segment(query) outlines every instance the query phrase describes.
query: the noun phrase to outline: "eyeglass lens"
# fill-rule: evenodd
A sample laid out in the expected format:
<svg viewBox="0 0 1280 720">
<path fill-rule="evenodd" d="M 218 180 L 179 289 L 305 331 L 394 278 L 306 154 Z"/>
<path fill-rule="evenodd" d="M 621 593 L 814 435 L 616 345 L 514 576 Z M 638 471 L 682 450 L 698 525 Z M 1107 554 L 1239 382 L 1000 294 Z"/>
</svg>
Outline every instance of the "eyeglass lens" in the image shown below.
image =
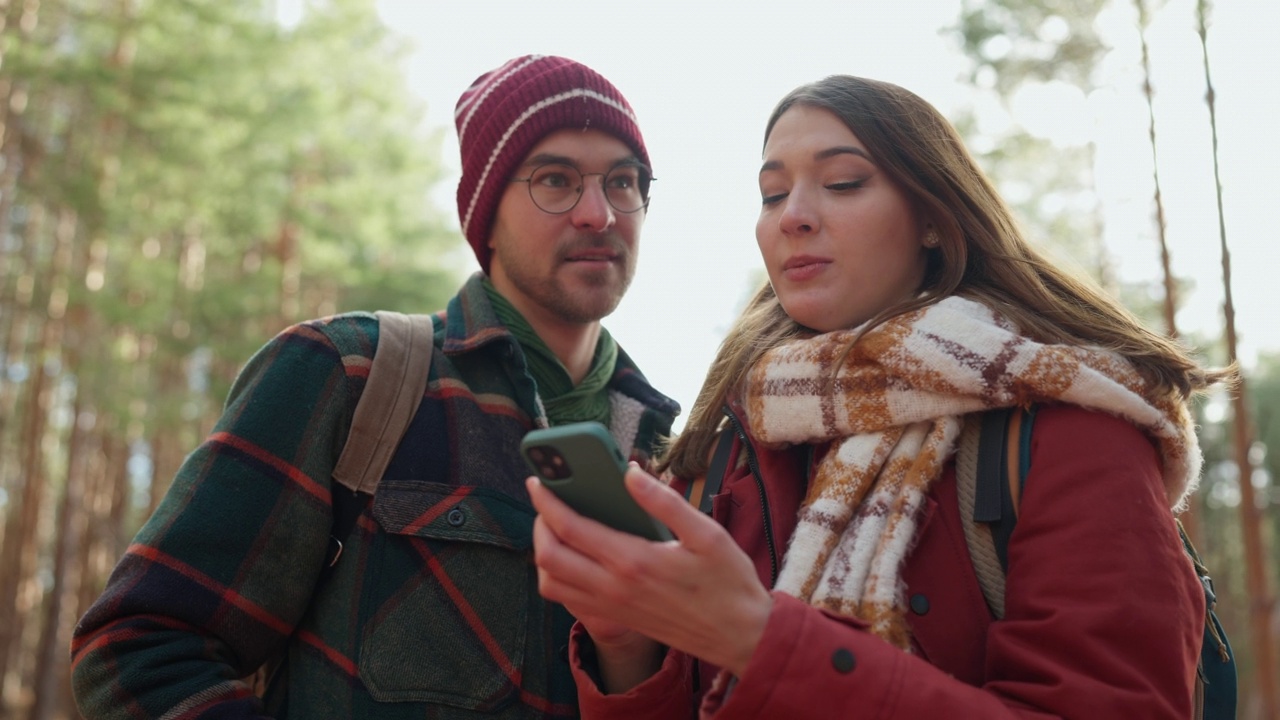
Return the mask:
<svg viewBox="0 0 1280 720">
<path fill-rule="evenodd" d="M 641 165 L 625 164 L 615 167 L 607 173 L 582 173 L 575 167 L 557 163 L 541 165 L 533 171 L 528 181 L 532 200 L 544 211 L 550 213 L 564 213 L 575 207 L 583 192 L 585 177 L 600 176 L 606 199 L 615 210 L 625 213 L 635 212 L 645 206 L 647 202 L 642 191 L 648 177 L 648 170 Z"/>
</svg>

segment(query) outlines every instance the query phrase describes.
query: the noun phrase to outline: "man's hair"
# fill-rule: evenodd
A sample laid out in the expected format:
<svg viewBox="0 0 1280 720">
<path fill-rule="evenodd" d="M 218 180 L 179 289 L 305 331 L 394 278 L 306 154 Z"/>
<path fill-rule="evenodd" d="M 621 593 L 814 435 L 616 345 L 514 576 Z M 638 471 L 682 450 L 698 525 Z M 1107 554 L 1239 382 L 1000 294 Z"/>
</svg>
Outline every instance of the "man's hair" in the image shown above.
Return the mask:
<svg viewBox="0 0 1280 720">
<path fill-rule="evenodd" d="M 863 326 L 862 333 L 898 315 L 927 306 L 953 294 L 983 302 L 1012 320 L 1024 335 L 1039 342 L 1101 347 L 1126 357 L 1152 386 L 1187 397 L 1234 375 L 1234 370 L 1206 370 L 1176 342 L 1151 330 L 1093 283 L 1061 271 L 1025 240 L 1011 212 L 963 144 L 956 130 L 934 107 L 915 94 L 891 83 L 838 74 L 797 88 L 781 100 L 766 123 L 765 143 L 779 118 L 795 105 L 830 111 L 854 133 L 879 169 L 906 194 L 913 206 L 938 231 L 939 245 L 930 249 L 924 281 L 917 296 L 883 310 Z M 723 342 L 694 405 L 684 432 L 670 446 L 661 466 L 681 477 L 694 478 L 706 471 L 709 453 L 722 419 L 721 409 L 747 371 L 766 351 L 791 338 L 814 334 L 788 317 L 768 284 L 757 293 Z"/>
</svg>

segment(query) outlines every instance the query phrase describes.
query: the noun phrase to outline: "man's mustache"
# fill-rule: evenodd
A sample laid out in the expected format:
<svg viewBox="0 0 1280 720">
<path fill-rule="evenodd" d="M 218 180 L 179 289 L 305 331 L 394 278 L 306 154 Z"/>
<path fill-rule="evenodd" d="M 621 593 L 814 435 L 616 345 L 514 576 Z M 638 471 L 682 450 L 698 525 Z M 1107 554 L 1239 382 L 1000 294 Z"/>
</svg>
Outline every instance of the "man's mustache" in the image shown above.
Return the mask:
<svg viewBox="0 0 1280 720">
<path fill-rule="evenodd" d="M 618 233 L 608 232 L 602 234 L 598 233 L 582 234 L 572 239 L 559 249 L 557 253 L 557 259 L 564 260 L 585 251 L 607 250 L 611 254 L 623 260 L 631 255 L 631 250 Z"/>
</svg>

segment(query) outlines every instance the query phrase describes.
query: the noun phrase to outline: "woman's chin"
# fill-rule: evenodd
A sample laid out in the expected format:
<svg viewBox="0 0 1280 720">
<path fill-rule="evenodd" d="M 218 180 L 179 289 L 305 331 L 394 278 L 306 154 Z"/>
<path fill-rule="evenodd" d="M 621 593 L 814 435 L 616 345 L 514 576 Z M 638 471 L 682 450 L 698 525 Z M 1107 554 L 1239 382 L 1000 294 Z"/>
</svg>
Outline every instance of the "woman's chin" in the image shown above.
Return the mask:
<svg viewBox="0 0 1280 720">
<path fill-rule="evenodd" d="M 812 297 L 807 298 L 795 297 L 790 302 L 782 301 L 783 308 L 794 321 L 803 326 L 821 333 L 854 328 L 864 320 L 859 313 L 853 313 L 845 303 L 835 303 Z"/>
</svg>

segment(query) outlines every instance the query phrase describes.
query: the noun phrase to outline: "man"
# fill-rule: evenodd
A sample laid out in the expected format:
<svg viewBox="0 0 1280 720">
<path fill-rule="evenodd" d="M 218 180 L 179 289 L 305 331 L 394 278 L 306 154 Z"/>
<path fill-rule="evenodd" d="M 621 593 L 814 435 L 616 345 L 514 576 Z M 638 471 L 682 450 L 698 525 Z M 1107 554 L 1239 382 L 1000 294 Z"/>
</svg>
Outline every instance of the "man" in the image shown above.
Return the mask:
<svg viewBox="0 0 1280 720">
<path fill-rule="evenodd" d="M 435 320 L 435 346 L 427 390 L 373 497 L 364 507 L 329 578 L 321 579 L 338 496 L 331 478 L 377 343 L 379 321 L 365 313 L 311 321 L 287 330 L 256 354 L 238 379 L 216 431 L 186 460 L 165 500 L 134 541 L 99 599 L 78 625 L 72 649 L 76 701 L 85 718 L 167 717 L 452 718 L 576 717 L 576 696 L 567 661 L 568 613 L 539 597 L 530 547 L 534 514 L 521 481 L 527 474 L 516 448 L 530 428 L 583 420 L 601 420 L 632 458 L 645 463 L 679 407 L 651 388 L 598 322 L 615 308 L 631 280 L 651 182 L 647 152 L 630 107 L 616 88 L 589 68 L 565 58 L 527 56 L 484 74 L 462 96 L 455 112 L 464 169 L 457 196 L 462 228 L 482 267 Z M 261 701 L 242 678 L 280 660 Z"/>
</svg>

